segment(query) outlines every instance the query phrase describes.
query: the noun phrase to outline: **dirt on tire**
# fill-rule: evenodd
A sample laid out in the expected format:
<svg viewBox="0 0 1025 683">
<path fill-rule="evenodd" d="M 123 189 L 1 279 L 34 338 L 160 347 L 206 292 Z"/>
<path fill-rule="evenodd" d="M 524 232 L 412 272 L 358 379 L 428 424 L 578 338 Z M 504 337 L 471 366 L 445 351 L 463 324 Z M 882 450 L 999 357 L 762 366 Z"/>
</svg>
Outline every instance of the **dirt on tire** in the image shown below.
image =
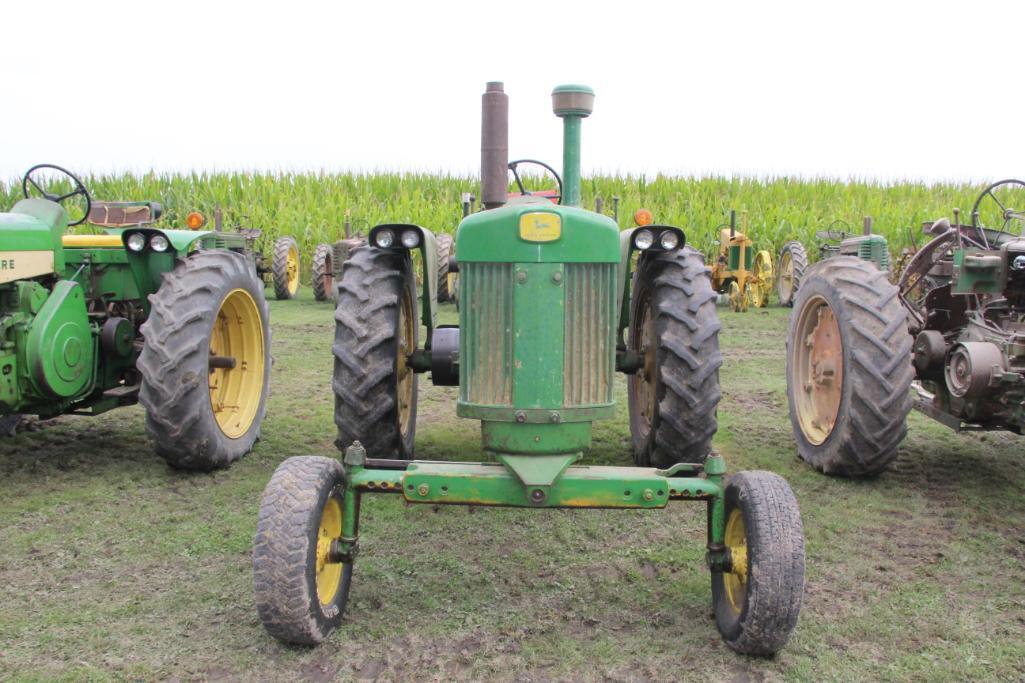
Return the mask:
<svg viewBox="0 0 1025 683">
<path fill-rule="evenodd" d="M 351 579 L 352 563 L 344 564 L 340 585 L 332 600 L 323 605 L 319 599 L 316 582 L 317 546 L 321 514 L 329 496 L 340 497 L 345 481 L 345 472 L 341 463 L 331 457 L 301 456 L 287 459 L 279 465 L 263 492 L 253 547 L 253 570 L 255 601 L 260 619 L 269 633 L 283 642 L 304 645 L 315 645 L 323 641 L 341 622 L 346 606 Z"/>
<path fill-rule="evenodd" d="M 333 250 L 330 244 L 320 244 L 316 247 L 313 257 L 311 267 L 314 297 L 316 301 L 326 301 L 334 299 L 334 275 Z"/>
<path fill-rule="evenodd" d="M 646 253 L 639 261 L 636 274 L 630 333 L 630 348 L 637 350 L 642 307 L 649 306 L 654 319 L 656 352 L 654 371 L 655 410 L 649 420 L 641 416 L 640 381 L 636 374 L 628 377 L 629 413 L 635 461 L 640 465 L 664 468 L 680 462 L 701 463 L 711 451 L 712 438 L 717 429 L 716 411 L 720 398 L 719 371 L 722 361 L 718 340 L 720 325 L 716 312 L 716 299 L 702 255 L 690 247 L 679 251 Z"/>
<path fill-rule="evenodd" d="M 906 418 L 912 407 L 911 383 L 914 378 L 912 362 L 912 338 L 908 331 L 905 308 L 899 300 L 897 288 L 888 281 L 887 274 L 871 263 L 854 257 L 842 256 L 820 261 L 809 268 L 795 301 L 787 338 L 786 372 L 789 413 L 800 456 L 823 473 L 850 477 L 871 476 L 884 470 L 896 458 L 898 446 L 906 434 Z M 839 408 L 831 430 L 821 443 L 814 443 L 802 426 L 797 392 L 806 390 L 798 376 L 799 355 L 805 347 L 805 342 L 798 338 L 804 315 L 823 302 L 831 309 L 838 325 L 842 350 L 842 372 Z"/>
<path fill-rule="evenodd" d="M 746 655 L 771 656 L 785 645 L 796 625 L 803 600 L 805 573 L 804 533 L 799 508 L 795 497 L 786 480 L 774 473 L 763 471 L 744 471 L 730 477 L 725 490 L 725 513 L 727 520 L 737 507 L 742 515 L 746 532 L 747 560 L 747 577 L 742 607 L 738 612 L 727 598 L 723 572 L 712 572 L 712 587 L 717 625 L 725 641 L 733 649 Z"/>
<path fill-rule="evenodd" d="M 262 282 L 256 277 L 245 256 L 231 251 L 204 251 L 188 257 L 170 272 L 163 274 L 160 289 L 149 297 L 152 312 L 141 328 L 145 342 L 136 365 L 142 376 L 139 400 L 146 410 L 146 429 L 158 454 L 175 468 L 204 471 L 226 467 L 250 451 L 259 436 L 261 423 L 265 414 L 271 365 L 269 316 Z M 251 296 L 261 316 L 264 364 L 261 394 L 255 416 L 245 433 L 236 438 L 229 438 L 218 425 L 211 401 L 209 383 L 211 339 L 221 306 L 229 294 L 240 288 Z"/>
<path fill-rule="evenodd" d="M 412 456 L 416 422 L 417 374 L 413 375 L 412 402 L 405 432 L 402 431 L 398 392 L 397 359 L 400 341 L 399 319 L 401 302 L 404 296 L 410 296 L 414 313 L 414 343 L 420 326 L 416 317 L 416 289 L 410 261 L 406 253 L 364 246 L 354 249 L 343 265 L 338 287 L 335 313 L 334 368 L 332 384 L 335 397 L 335 421 L 338 431 L 336 444 L 341 451 L 358 439 L 373 458 L 392 457 L 408 458 Z"/>
</svg>

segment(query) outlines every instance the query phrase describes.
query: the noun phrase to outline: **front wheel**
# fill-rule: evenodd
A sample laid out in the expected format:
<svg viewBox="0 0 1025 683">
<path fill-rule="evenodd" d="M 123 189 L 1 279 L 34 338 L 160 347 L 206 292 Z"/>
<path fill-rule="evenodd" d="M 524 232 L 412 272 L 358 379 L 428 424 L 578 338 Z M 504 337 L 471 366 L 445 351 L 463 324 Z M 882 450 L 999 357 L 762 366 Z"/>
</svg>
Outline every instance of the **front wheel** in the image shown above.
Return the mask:
<svg viewBox="0 0 1025 683">
<path fill-rule="evenodd" d="M 703 463 L 711 449 L 711 441 L 717 427 L 716 409 L 721 396 L 718 371 L 722 362 L 718 341 L 719 323 L 715 308 L 716 295 L 711 286 L 707 269 L 699 252 L 686 248 L 680 251 L 642 254 L 636 274 L 629 333 L 629 347 L 641 356 L 642 366 L 628 378 L 628 404 L 635 462 L 641 466 L 669 467 L 675 463 Z"/>
<path fill-rule="evenodd" d="M 352 562 L 339 562 L 333 551 L 334 542 L 343 536 L 345 474 L 343 466 L 336 460 L 324 457 L 303 456 L 289 458 L 278 467 L 264 491 L 261 501 L 253 552 L 253 566 L 255 601 L 260 619 L 270 634 L 287 643 L 313 645 L 320 643 L 340 624 L 346 607 L 352 576 Z"/>
<path fill-rule="evenodd" d="M 906 418 L 913 404 L 910 389 L 914 374 L 912 363 L 912 340 L 907 327 L 907 312 L 898 296 L 898 290 L 874 264 L 848 255 L 824 260 L 809 268 L 796 297 L 787 339 L 786 374 L 790 417 L 800 456 L 823 473 L 845 476 L 867 476 L 879 473 L 896 457 L 898 446 L 906 433 Z"/>
<path fill-rule="evenodd" d="M 145 342 L 136 365 L 142 376 L 139 399 L 146 410 L 146 428 L 159 455 L 175 468 L 209 470 L 227 466 L 250 451 L 258 437 L 265 413 L 271 365 L 268 313 L 262 284 L 243 255 L 228 251 L 203 251 L 190 256 L 165 276 L 158 291 L 150 296 L 151 312 L 141 329 Z"/>
<path fill-rule="evenodd" d="M 796 625 L 803 599 L 805 564 L 803 527 L 796 498 L 786 480 L 773 473 L 761 471 L 739 472 L 730 477 L 725 490 L 725 544 L 728 560 L 725 571 L 712 572 L 712 587 L 716 624 L 723 638 L 732 649 L 746 655 L 771 656 L 785 645 Z"/>
<path fill-rule="evenodd" d="M 437 271 L 438 275 L 437 286 L 437 301 L 440 303 L 451 301 L 453 297 L 449 287 L 450 258 L 454 250 L 454 244 L 452 236 L 444 233 L 436 234 L 437 252 Z"/>
</svg>

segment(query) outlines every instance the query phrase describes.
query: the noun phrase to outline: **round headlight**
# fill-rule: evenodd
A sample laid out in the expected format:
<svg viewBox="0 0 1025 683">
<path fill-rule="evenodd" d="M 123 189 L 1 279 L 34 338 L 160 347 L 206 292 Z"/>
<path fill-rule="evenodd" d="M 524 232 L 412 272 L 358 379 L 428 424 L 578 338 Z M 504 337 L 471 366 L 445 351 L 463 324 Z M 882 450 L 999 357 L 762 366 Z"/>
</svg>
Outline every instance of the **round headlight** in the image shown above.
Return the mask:
<svg viewBox="0 0 1025 683">
<path fill-rule="evenodd" d="M 659 241 L 662 248 L 666 250 L 675 250 L 679 244 L 679 238 L 676 232 L 671 230 L 666 230 L 660 235 L 660 239 Z"/>
<path fill-rule="evenodd" d="M 411 249 L 419 245 L 420 237 L 418 232 L 410 229 L 403 232 L 401 236 L 401 242 L 404 247 Z"/>
<path fill-rule="evenodd" d="M 377 247 L 382 248 L 388 248 L 393 245 L 395 236 L 393 230 L 386 229 L 377 232 L 375 235 L 375 242 Z"/>
<path fill-rule="evenodd" d="M 649 249 L 654 243 L 654 235 L 650 230 L 644 229 L 645 230 L 640 230 L 635 233 L 633 238 L 635 247 L 638 249 L 643 250 Z"/>
<path fill-rule="evenodd" d="M 130 251 L 139 252 L 143 251 L 146 245 L 146 237 L 141 233 L 133 233 L 128 236 L 126 243 Z"/>
<path fill-rule="evenodd" d="M 165 236 L 157 234 L 150 239 L 150 247 L 156 252 L 166 252 L 170 245 L 169 242 Z"/>
</svg>

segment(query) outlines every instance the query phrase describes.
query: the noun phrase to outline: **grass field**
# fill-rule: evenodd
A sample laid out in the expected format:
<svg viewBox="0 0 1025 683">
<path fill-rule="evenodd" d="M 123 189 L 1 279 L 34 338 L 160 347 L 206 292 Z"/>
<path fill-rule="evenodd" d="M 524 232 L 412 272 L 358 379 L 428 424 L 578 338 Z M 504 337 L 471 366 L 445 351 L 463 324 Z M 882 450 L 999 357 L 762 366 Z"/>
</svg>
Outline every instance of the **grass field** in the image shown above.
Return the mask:
<svg viewBox="0 0 1025 683">
<path fill-rule="evenodd" d="M 816 244 L 814 233 L 840 220 L 836 228 L 860 232 L 863 215 L 875 218 L 875 231 L 888 237 L 894 255 L 910 242 L 908 228 L 913 226 L 920 245 L 920 223 L 951 215 L 954 207 L 962 208 L 966 217 L 982 187 L 969 184 L 931 184 L 909 181 L 888 185 L 870 181 L 778 178 L 694 178 L 627 176 L 597 176 L 583 179 L 583 206 L 593 207 L 596 196 L 604 200 L 606 213 L 611 212 L 613 196 L 620 197 L 619 223 L 628 226 L 634 211 L 641 206 L 651 209 L 657 221 L 683 227 L 693 245 L 707 251 L 716 227 L 728 221 L 730 209 L 747 213 L 748 232 L 760 247 L 775 252 L 789 239 L 802 239 L 810 249 Z M 307 257 L 306 270 L 315 244 L 340 239 L 347 213 L 354 229 L 364 232 L 380 222 L 412 222 L 438 232 L 452 232 L 461 217 L 460 193 L 479 191 L 476 178 L 426 174 L 346 173 L 225 173 L 149 174 L 139 176 L 127 174 L 87 176 L 82 180 L 96 199 L 160 200 L 167 210 L 161 225 L 182 227 L 187 212 L 197 209 L 211 215 L 216 206 L 224 209 L 226 226 L 235 223 L 262 229 L 267 240 L 282 234 L 295 235 Z M 0 180 L 0 203 L 5 210 L 21 197 L 21 179 Z M 987 214 L 982 217 L 987 225 L 998 225 L 997 218 Z M 538 179 L 533 187 L 548 187 L 552 181 Z M 995 210 L 995 205 L 986 204 L 983 211 Z"/>
<path fill-rule="evenodd" d="M 274 368 L 268 417 L 256 450 L 229 470 L 201 476 L 173 471 L 151 453 L 138 407 L 94 418 L 64 417 L 0 441 L 0 679 L 325 680 L 736 680 L 1019 680 L 1025 667 L 1025 477 L 1021 438 L 1006 434 L 956 435 L 914 413 L 895 467 L 875 480 L 855 482 L 822 477 L 797 460 L 787 415 L 783 355 L 787 310 L 775 308 L 738 315 L 722 309 L 723 395 L 717 444 L 732 470 L 766 468 L 788 477 L 800 501 L 807 538 L 807 585 L 804 611 L 791 643 L 773 660 L 737 657 L 720 641 L 712 618 L 709 575 L 704 566 L 704 506 L 680 503 L 663 512 L 477 510 L 404 505 L 392 496 L 365 500 L 359 558 L 346 623 L 328 642 L 313 651 L 282 646 L 263 632 L 252 601 L 250 552 L 260 492 L 278 463 L 292 454 L 332 454 L 331 306 L 312 302 L 308 287 L 298 302 L 272 302 Z M 479 459 L 477 423 L 454 417 L 455 390 L 421 383 L 417 454 L 428 459 Z M 619 416 L 598 426 L 589 462 L 623 464 L 630 462 L 624 381 L 618 380 Z"/>
</svg>

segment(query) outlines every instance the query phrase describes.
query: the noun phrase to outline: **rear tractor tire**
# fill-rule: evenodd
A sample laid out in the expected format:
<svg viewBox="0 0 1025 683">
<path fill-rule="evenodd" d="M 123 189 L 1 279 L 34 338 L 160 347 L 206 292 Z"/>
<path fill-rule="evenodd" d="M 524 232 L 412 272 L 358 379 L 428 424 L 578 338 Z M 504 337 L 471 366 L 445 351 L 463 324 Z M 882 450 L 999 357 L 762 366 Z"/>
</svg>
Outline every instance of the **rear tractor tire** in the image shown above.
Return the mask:
<svg viewBox="0 0 1025 683">
<path fill-rule="evenodd" d="M 773 473 L 760 471 L 739 472 L 729 478 L 725 491 L 725 544 L 730 559 L 728 570 L 712 572 L 713 603 L 717 627 L 727 644 L 736 651 L 746 655 L 771 656 L 785 645 L 796 625 L 803 600 L 805 568 L 804 536 L 798 503 L 786 480 Z"/>
<path fill-rule="evenodd" d="M 453 300 L 453 294 L 450 290 L 449 285 L 450 258 L 453 252 L 454 246 L 452 236 L 447 234 L 441 233 L 436 236 L 437 248 L 437 266 L 438 270 L 437 301 L 440 303 L 448 302 Z"/>
<path fill-rule="evenodd" d="M 706 459 L 717 427 L 716 410 L 720 399 L 719 368 L 722 362 L 718 341 L 720 327 L 715 308 L 716 298 L 701 253 L 687 247 L 681 251 L 642 254 L 635 277 L 628 347 L 642 356 L 642 367 L 628 377 L 628 400 L 634 459 L 638 465 L 665 468 L 681 462 L 700 463 Z"/>
<path fill-rule="evenodd" d="M 149 298 L 152 312 L 141 328 L 145 342 L 136 365 L 142 377 L 139 399 L 146 410 L 146 428 L 159 455 L 175 468 L 206 471 L 227 466 L 251 450 L 258 437 L 266 409 L 271 363 L 271 338 L 263 286 L 244 256 L 230 251 L 203 251 L 190 256 L 164 276 L 159 290 Z"/>
<path fill-rule="evenodd" d="M 358 439 L 372 457 L 410 459 L 413 452 L 417 407 L 417 375 L 407 363 L 408 356 L 418 347 L 419 320 L 417 314 L 417 295 L 411 261 L 406 253 L 363 246 L 353 250 L 343 265 L 336 293 L 333 390 L 335 395 L 335 420 L 338 432 L 336 443 L 341 451 Z"/>
<path fill-rule="evenodd" d="M 312 273 L 312 287 L 316 301 L 333 301 L 335 296 L 334 289 L 334 278 L 333 247 L 328 244 L 319 244 L 316 248 L 314 253 L 311 267 Z"/>
<path fill-rule="evenodd" d="M 780 305 L 790 307 L 794 305 L 795 298 L 808 265 L 808 257 L 803 243 L 793 240 L 786 242 L 781 250 L 778 262 L 777 291 Z"/>
<path fill-rule="evenodd" d="M 898 290 L 873 263 L 843 255 L 820 261 L 807 270 L 796 297 L 787 339 L 786 374 L 790 418 L 800 456 L 823 473 L 853 477 L 874 475 L 884 470 L 896 457 L 898 445 L 906 434 L 906 418 L 912 407 L 910 388 L 914 375 L 912 364 L 912 338 L 907 329 L 906 311 L 898 297 Z"/>
<path fill-rule="evenodd" d="M 272 258 L 272 274 L 273 284 L 276 300 L 287 300 L 295 298 L 299 289 L 300 261 L 299 250 L 295 239 L 289 235 L 275 239 Z"/>
<path fill-rule="evenodd" d="M 344 511 L 343 498 L 345 475 L 343 466 L 335 459 L 312 456 L 287 458 L 276 470 L 263 492 L 253 550 L 253 566 L 255 601 L 260 619 L 270 634 L 288 644 L 315 645 L 323 641 L 342 622 L 352 578 L 352 562 L 340 562 L 332 556 L 332 542 L 341 537 Z"/>
</svg>

